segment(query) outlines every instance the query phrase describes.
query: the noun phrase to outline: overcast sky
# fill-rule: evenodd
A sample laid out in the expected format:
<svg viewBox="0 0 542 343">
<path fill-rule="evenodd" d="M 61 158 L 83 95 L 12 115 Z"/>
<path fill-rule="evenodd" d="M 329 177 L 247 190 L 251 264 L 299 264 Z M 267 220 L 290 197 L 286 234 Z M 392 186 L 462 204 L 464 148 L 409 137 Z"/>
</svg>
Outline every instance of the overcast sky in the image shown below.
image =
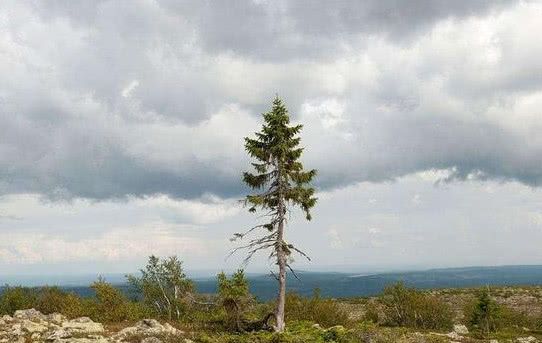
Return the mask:
<svg viewBox="0 0 542 343">
<path fill-rule="evenodd" d="M 149 254 L 181 256 L 189 269 L 236 269 L 242 256 L 224 259 L 234 246 L 228 239 L 232 234 L 259 222 L 236 202 L 247 192 L 240 175 L 250 165 L 243 148 L 243 138 L 257 130 L 264 112 L 277 92 L 286 102 L 293 121 L 303 123 L 304 164 L 319 171 L 315 185 L 320 199 L 310 224 L 295 215 L 288 226 L 288 237 L 313 257 L 312 264 L 299 260 L 298 268 L 367 270 L 373 268 L 421 268 L 450 266 L 542 263 L 542 39 L 542 3 L 534 1 L 430 0 L 305 1 L 259 0 L 211 1 L 0 1 L 0 273 L 49 273 L 120 272 L 136 270 Z M 265 255 L 255 259 L 249 270 L 267 270 L 270 264 Z"/>
</svg>

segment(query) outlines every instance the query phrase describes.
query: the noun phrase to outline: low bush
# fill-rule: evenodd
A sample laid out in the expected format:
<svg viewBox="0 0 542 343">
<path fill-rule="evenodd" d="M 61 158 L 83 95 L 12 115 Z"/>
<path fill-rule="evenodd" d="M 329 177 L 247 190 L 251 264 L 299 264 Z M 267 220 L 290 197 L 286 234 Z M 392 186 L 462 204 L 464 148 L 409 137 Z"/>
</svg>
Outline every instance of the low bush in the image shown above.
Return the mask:
<svg viewBox="0 0 542 343">
<path fill-rule="evenodd" d="M 336 300 L 323 298 L 321 297 L 319 292 L 315 291 L 312 297 L 307 298 L 294 293 L 288 293 L 286 297 L 286 321 L 308 321 L 322 325 L 324 327 L 339 325 L 347 326 L 351 324 L 348 313 Z"/>
<path fill-rule="evenodd" d="M 66 292 L 57 287 L 44 287 L 35 290 L 37 295 L 35 303 L 32 307 L 45 314 L 54 313 L 61 313 L 70 318 L 78 317 L 89 314 L 89 310 L 88 301 L 72 293 Z"/>
<path fill-rule="evenodd" d="M 452 313 L 449 307 L 444 303 L 435 297 L 415 289 L 406 287 L 403 283 L 397 283 L 385 289 L 380 299 L 384 307 L 384 312 L 386 320 L 385 324 L 393 326 L 402 326 L 420 329 L 447 329 L 451 327 L 452 323 Z"/>
<path fill-rule="evenodd" d="M 16 310 L 30 308 L 34 307 L 37 299 L 36 293 L 33 289 L 25 287 L 13 287 L 5 286 L 0 299 L 0 314 L 13 314 Z"/>
<path fill-rule="evenodd" d="M 224 310 L 226 315 L 226 319 L 225 321 L 227 328 L 238 331 L 242 330 L 241 325 L 254 302 L 254 298 L 249 291 L 249 285 L 243 270 L 238 270 L 229 279 L 224 272 L 217 275 L 218 295 L 219 303 Z"/>
<path fill-rule="evenodd" d="M 501 323 L 502 317 L 502 312 L 503 308 L 497 304 L 495 300 L 491 297 L 489 288 L 484 288 L 479 290 L 476 299 L 466 311 L 466 317 L 471 328 L 471 329 L 476 330 L 486 336 L 493 332 L 495 332 Z"/>
</svg>

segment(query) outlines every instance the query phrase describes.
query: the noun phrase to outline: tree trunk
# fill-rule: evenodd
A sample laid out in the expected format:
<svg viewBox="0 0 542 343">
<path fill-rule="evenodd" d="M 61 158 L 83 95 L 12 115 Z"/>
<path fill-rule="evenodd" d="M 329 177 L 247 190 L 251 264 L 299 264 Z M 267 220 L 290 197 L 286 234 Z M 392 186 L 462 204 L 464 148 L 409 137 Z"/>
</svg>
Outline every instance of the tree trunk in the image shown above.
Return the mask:
<svg viewBox="0 0 542 343">
<path fill-rule="evenodd" d="M 277 259 L 279 270 L 278 279 L 279 287 L 277 303 L 276 314 L 276 323 L 275 332 L 283 332 L 285 328 L 285 307 L 286 285 L 286 254 L 283 248 L 283 241 L 284 225 L 283 220 L 280 220 L 278 230 L 278 242 Z"/>
</svg>

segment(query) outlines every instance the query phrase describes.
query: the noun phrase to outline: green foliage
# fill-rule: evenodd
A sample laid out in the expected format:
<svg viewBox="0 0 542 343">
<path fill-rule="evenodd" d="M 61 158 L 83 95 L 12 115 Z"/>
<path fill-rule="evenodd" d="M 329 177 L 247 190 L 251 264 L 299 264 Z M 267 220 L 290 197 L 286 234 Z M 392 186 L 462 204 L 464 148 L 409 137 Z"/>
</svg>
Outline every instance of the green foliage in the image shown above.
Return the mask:
<svg viewBox="0 0 542 343">
<path fill-rule="evenodd" d="M 486 336 L 496 331 L 502 318 L 503 312 L 503 308 L 500 307 L 490 295 L 490 289 L 487 287 L 479 290 L 477 298 L 470 311 L 467 313 L 469 322 L 472 328 L 479 330 L 482 334 Z"/>
<path fill-rule="evenodd" d="M 272 110 L 264 115 L 264 124 L 261 131 L 256 133 L 256 139 L 245 137 L 245 148 L 251 157 L 255 158 L 257 162 L 252 164 L 257 173 L 245 172 L 243 176 L 244 182 L 254 189 L 262 189 L 269 185 L 268 191 L 263 194 L 249 195 L 246 200 L 251 205 L 250 211 L 256 211 L 256 207 L 275 209 L 283 196 L 286 201 L 299 206 L 305 212 L 307 219 L 311 219 L 310 210 L 315 204 L 314 189 L 307 186 L 312 180 L 316 174 L 315 170 L 305 171 L 302 164 L 299 160 L 304 149 L 299 147 L 300 141 L 299 135 L 303 125 L 290 126 L 290 120 L 288 112 L 281 100 L 277 97 L 273 102 Z"/>
<path fill-rule="evenodd" d="M 43 287 L 35 290 L 36 296 L 36 302 L 32 307 L 45 314 L 54 313 L 61 313 L 71 318 L 90 314 L 89 313 L 89 299 L 82 299 L 75 294 L 66 292 L 57 287 Z"/>
<path fill-rule="evenodd" d="M 156 313 L 169 319 L 180 319 L 185 313 L 187 309 L 187 297 L 193 290 L 193 284 L 186 276 L 183 270 L 181 261 L 175 256 L 170 257 L 162 260 L 155 256 L 150 256 L 147 264 L 145 268 L 140 270 L 142 276 L 138 277 L 131 275 L 127 276 L 128 281 L 143 297 L 143 301 L 149 308 L 153 308 Z"/>
<path fill-rule="evenodd" d="M 57 287 L 48 287 L 50 286 L 32 288 L 26 287 L 8 287 L 4 290 L 0 299 L 0 314 L 12 314 L 17 310 L 33 308 L 45 314 L 56 313 L 61 313 L 70 318 L 85 316 L 101 322 L 118 322 L 126 320 L 135 320 L 148 316 L 149 312 L 141 303 L 128 301 L 121 291 L 102 279 L 100 279 L 91 285 L 97 296 L 90 298 L 82 298 L 75 294 L 64 291 Z"/>
<path fill-rule="evenodd" d="M 348 313 L 336 300 L 323 298 L 320 295 L 318 291 L 315 291 L 312 297 L 303 297 L 295 293 L 288 293 L 286 297 L 286 317 L 287 321 L 308 321 L 319 324 L 324 327 L 339 325 L 347 326 L 351 324 Z"/>
<path fill-rule="evenodd" d="M 380 317 L 379 312 L 380 312 L 377 305 L 374 301 L 370 301 L 366 303 L 364 311 L 363 318 L 366 321 L 374 323 L 379 323 L 380 321 Z"/>
<path fill-rule="evenodd" d="M 229 279 L 224 272 L 217 275 L 218 293 L 219 301 L 226 313 L 226 324 L 228 328 L 241 331 L 241 324 L 243 317 L 249 309 L 250 305 L 253 305 L 254 300 L 249 291 L 249 285 L 243 270 L 237 270 Z"/>
<path fill-rule="evenodd" d="M 0 301 L 0 313 L 5 314 L 13 314 L 17 310 L 21 309 L 32 308 L 36 302 L 36 293 L 31 288 L 21 287 L 12 287 L 6 286 L 2 294 Z"/>
<path fill-rule="evenodd" d="M 95 298 L 92 303 L 92 312 L 91 317 L 100 322 L 119 322 L 127 320 L 133 320 L 141 318 L 146 314 L 145 308 L 140 304 L 134 302 L 130 302 L 126 297 L 119 289 L 108 283 L 104 279 L 100 278 L 90 286 L 95 292 Z"/>
<path fill-rule="evenodd" d="M 385 308 L 386 324 L 394 326 L 402 326 L 423 329 L 446 329 L 452 326 L 452 315 L 451 311 L 447 305 L 435 297 L 414 289 L 406 287 L 403 283 L 398 283 L 386 288 L 381 297 L 381 301 Z"/>
<path fill-rule="evenodd" d="M 261 131 L 255 133 L 256 138 L 245 137 L 245 148 L 248 153 L 255 161 L 252 165 L 255 172 L 244 172 L 243 181 L 253 189 L 260 190 L 262 192 L 246 196 L 245 203 L 249 208 L 249 212 L 255 212 L 259 209 L 266 211 L 270 219 L 269 222 L 256 226 L 244 234 L 236 233 L 233 238 L 240 238 L 256 229 L 263 229 L 265 233 L 262 238 L 252 240 L 246 247 L 248 251 L 247 262 L 258 250 L 272 249 L 271 257 L 278 257 L 278 251 L 283 252 L 285 256 L 289 256 L 293 251 L 306 255 L 292 245 L 285 242 L 282 233 L 286 212 L 289 205 L 299 206 L 303 211 L 307 219 L 311 219 L 310 209 L 316 204 L 317 199 L 314 195 L 315 189 L 309 186 L 316 174 L 316 170 L 305 171 L 300 159 L 303 151 L 298 135 L 302 129 L 302 125 L 290 125 L 290 120 L 288 112 L 282 101 L 276 96 L 270 112 L 263 114 L 264 122 Z"/>
<path fill-rule="evenodd" d="M 61 313 L 71 318 L 85 315 L 89 315 L 90 309 L 89 302 L 74 294 L 63 291 L 57 287 L 51 287 L 47 286 L 38 288 L 20 287 L 7 287 L 7 285 L 0 299 L 0 313 L 5 314 L 13 314 L 16 310 L 34 308 L 45 314 L 54 313 L 54 312 Z"/>
</svg>

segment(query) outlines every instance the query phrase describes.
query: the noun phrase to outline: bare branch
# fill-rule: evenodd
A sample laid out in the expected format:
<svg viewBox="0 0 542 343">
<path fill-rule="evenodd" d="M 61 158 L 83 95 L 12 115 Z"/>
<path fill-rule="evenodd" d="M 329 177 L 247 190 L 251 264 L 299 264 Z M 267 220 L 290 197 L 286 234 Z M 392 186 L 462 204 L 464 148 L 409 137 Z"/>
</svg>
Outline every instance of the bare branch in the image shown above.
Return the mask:
<svg viewBox="0 0 542 343">
<path fill-rule="evenodd" d="M 278 282 L 279 280 L 279 279 L 277 275 L 271 270 L 270 271 L 270 275 L 276 279 Z"/>
<path fill-rule="evenodd" d="M 301 281 L 300 279 L 295 272 L 291 267 L 290 264 L 287 263 L 286 265 L 287 267 L 291 272 L 295 278 L 299 281 Z"/>
<path fill-rule="evenodd" d="M 309 261 L 311 261 L 311 258 L 305 253 L 299 249 L 297 248 L 292 244 L 288 244 L 287 247 L 295 251 L 299 254 L 306 258 Z"/>
</svg>

